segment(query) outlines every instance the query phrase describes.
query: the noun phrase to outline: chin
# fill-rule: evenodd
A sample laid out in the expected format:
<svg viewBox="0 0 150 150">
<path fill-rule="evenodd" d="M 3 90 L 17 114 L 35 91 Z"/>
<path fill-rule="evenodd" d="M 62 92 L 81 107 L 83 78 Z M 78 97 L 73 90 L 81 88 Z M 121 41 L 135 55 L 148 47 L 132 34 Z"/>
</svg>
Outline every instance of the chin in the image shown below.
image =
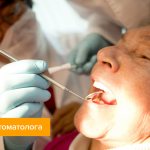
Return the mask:
<svg viewBox="0 0 150 150">
<path fill-rule="evenodd" d="M 87 104 L 83 103 L 79 110 L 77 112 L 74 119 L 75 127 L 76 125 L 77 130 L 85 136 L 89 138 L 99 139 L 105 136 L 109 130 L 108 126 L 109 125 L 105 123 L 103 119 L 100 119 L 100 116 L 97 114 L 92 114 L 90 109 L 89 109 Z M 108 120 L 107 122 L 109 122 Z"/>
</svg>

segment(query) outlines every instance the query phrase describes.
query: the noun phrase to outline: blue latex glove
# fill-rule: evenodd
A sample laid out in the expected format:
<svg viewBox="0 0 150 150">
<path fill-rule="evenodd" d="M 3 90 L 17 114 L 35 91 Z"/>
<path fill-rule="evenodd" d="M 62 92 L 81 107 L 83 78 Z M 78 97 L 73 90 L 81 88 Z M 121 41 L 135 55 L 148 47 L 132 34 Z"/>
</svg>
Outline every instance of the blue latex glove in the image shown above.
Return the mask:
<svg viewBox="0 0 150 150">
<path fill-rule="evenodd" d="M 6 65 L 0 69 L 0 98 L 1 102 L 0 109 L 0 114 L 1 118 L 19 118 L 21 117 L 26 118 L 41 117 L 42 108 L 43 106 L 43 102 L 44 102 L 50 98 L 50 93 L 46 90 L 49 86 L 49 83 L 43 78 L 39 75 L 41 73 L 47 70 L 47 65 L 45 61 L 39 60 L 24 60 L 16 62 Z M 36 137 L 4 137 L 5 147 L 6 150 L 27 150 L 34 141 Z"/>
<path fill-rule="evenodd" d="M 69 57 L 69 61 L 71 64 L 76 66 L 76 68 L 72 71 L 74 71 L 80 74 L 81 73 L 85 74 L 89 74 L 93 66 L 96 62 L 96 55 L 98 51 L 102 48 L 107 46 L 111 44 L 103 38 L 103 37 L 98 34 L 94 33 L 93 33 L 91 34 L 90 34 L 81 41 L 70 54 Z"/>
</svg>

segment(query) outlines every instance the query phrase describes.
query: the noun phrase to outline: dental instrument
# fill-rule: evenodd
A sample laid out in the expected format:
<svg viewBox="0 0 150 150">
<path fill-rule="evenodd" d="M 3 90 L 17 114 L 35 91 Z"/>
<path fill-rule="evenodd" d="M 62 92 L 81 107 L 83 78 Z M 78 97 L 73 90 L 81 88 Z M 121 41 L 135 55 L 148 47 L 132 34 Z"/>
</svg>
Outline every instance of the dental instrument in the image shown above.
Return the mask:
<svg viewBox="0 0 150 150">
<path fill-rule="evenodd" d="M 84 100 L 84 98 L 75 93 L 71 90 L 62 85 L 56 81 L 44 74 L 41 74 L 41 76 L 47 80 L 48 81 L 49 81 L 61 89 L 79 98 L 83 100 Z M 0 49 L 0 54 L 1 54 L 5 57 L 9 59 L 9 60 L 15 62 L 19 60 L 15 58 L 9 54 L 5 51 Z"/>
<path fill-rule="evenodd" d="M 67 63 L 59 66 L 51 67 L 48 68 L 48 72 L 51 74 L 64 70 L 67 70 L 72 69 L 76 67 L 75 65 L 71 65 L 70 63 Z"/>
<path fill-rule="evenodd" d="M 91 93 L 85 97 L 85 101 L 86 100 L 90 102 L 92 102 L 98 104 L 104 104 L 104 103 L 101 99 L 103 92 L 104 91 L 97 91 L 92 93 Z"/>
</svg>

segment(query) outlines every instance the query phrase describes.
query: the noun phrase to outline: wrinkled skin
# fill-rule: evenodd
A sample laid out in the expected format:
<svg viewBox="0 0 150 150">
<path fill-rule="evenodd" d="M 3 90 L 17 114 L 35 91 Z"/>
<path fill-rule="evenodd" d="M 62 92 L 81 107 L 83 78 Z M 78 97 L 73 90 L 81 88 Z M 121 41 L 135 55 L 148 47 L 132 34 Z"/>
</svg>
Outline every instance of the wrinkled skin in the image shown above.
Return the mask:
<svg viewBox="0 0 150 150">
<path fill-rule="evenodd" d="M 97 62 L 93 69 L 91 76 L 93 81 L 101 82 L 102 83 L 109 88 L 116 100 L 117 104 L 113 105 L 100 105 L 85 101 L 80 108 L 75 117 L 75 122 L 77 129 L 87 137 L 96 139 L 93 143 L 97 143 L 97 150 L 99 144 L 99 148 L 111 148 L 135 143 L 139 143 L 150 142 L 150 102 L 150 89 L 149 91 L 150 83 L 150 26 L 146 26 L 148 27 L 139 28 L 128 31 L 116 46 L 107 47 L 99 51 L 97 55 Z M 95 146 L 93 144 L 91 148 Z"/>
</svg>

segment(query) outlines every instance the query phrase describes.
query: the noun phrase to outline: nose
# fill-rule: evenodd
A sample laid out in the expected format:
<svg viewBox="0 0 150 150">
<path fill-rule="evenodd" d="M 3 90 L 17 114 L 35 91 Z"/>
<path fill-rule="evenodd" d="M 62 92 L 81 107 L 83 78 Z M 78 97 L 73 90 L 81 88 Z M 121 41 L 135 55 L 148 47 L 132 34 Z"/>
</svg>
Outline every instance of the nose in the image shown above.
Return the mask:
<svg viewBox="0 0 150 150">
<path fill-rule="evenodd" d="M 119 63 L 117 59 L 117 55 L 118 55 L 117 51 L 118 51 L 115 46 L 111 46 L 111 47 L 104 48 L 99 51 L 97 56 L 97 60 L 99 64 L 103 66 L 105 68 L 112 72 L 117 72 L 119 68 Z"/>
</svg>

